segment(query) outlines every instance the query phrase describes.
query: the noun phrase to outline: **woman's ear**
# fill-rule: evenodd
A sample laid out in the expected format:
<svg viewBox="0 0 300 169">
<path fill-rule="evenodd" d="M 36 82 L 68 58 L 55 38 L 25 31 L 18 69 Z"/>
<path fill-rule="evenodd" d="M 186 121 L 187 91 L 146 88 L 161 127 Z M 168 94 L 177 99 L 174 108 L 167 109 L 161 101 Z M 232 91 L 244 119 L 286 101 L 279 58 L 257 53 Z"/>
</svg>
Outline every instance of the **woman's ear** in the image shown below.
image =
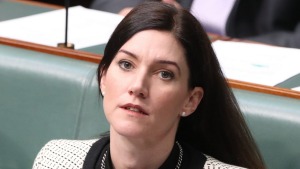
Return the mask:
<svg viewBox="0 0 300 169">
<path fill-rule="evenodd" d="M 203 88 L 201 87 L 195 87 L 190 93 L 187 99 L 183 108 L 182 112 L 184 112 L 184 116 L 188 116 L 192 114 L 195 111 L 203 97 L 204 93 Z"/>
<path fill-rule="evenodd" d="M 100 84 L 100 87 L 99 85 L 102 95 L 104 96 L 105 95 L 106 83 L 105 84 L 106 77 L 106 73 L 104 72 L 102 72 Z"/>
</svg>

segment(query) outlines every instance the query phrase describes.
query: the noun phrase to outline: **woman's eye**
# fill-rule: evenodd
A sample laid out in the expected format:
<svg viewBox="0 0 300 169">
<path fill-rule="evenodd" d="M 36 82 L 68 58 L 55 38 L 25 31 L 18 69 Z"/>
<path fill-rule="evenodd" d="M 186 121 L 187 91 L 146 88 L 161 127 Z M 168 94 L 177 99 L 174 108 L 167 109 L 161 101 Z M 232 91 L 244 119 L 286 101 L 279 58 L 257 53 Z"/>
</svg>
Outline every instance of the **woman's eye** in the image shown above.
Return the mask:
<svg viewBox="0 0 300 169">
<path fill-rule="evenodd" d="M 159 75 L 162 79 L 166 80 L 170 80 L 174 78 L 174 74 L 170 72 L 166 71 L 162 71 L 158 73 L 160 74 Z"/>
<path fill-rule="evenodd" d="M 127 61 L 120 61 L 119 64 L 120 67 L 125 70 L 129 70 L 133 68 L 131 67 L 133 67 L 131 63 Z"/>
</svg>

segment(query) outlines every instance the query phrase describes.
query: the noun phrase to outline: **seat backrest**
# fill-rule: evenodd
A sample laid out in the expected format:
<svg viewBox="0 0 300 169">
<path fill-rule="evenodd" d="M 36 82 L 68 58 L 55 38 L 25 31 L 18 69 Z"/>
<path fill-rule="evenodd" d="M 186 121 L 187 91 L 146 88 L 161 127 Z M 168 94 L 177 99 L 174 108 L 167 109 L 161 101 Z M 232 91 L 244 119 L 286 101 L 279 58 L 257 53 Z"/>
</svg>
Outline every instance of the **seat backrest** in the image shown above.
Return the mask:
<svg viewBox="0 0 300 169">
<path fill-rule="evenodd" d="M 260 93 L 241 90 L 234 90 L 234 93 L 245 116 L 245 118 L 262 154 L 268 168 L 273 169 L 300 169 L 300 164 L 299 158 L 300 154 L 300 100 L 284 97 Z"/>
<path fill-rule="evenodd" d="M 108 130 L 108 125 L 103 114 L 101 97 L 98 94 L 98 87 L 96 77 L 96 72 L 97 64 L 33 51 L 2 45 L 0 45 L 0 169 L 10 169 L 31 168 L 36 155 L 43 145 L 50 140 L 62 138 L 71 139 L 87 139 L 99 136 L 100 133 Z"/>
</svg>

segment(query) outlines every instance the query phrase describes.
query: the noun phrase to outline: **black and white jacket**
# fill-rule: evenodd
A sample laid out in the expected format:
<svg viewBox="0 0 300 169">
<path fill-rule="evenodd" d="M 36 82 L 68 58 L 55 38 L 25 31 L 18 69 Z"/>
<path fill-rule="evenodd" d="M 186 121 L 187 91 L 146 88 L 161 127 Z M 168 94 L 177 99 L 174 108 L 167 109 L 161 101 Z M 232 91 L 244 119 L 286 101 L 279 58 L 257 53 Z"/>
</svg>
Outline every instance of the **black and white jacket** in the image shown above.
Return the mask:
<svg viewBox="0 0 300 169">
<path fill-rule="evenodd" d="M 33 169 L 90 169 L 90 167 L 85 166 L 92 166 L 86 163 L 91 163 L 91 158 L 99 157 L 90 153 L 93 146 L 102 139 L 94 139 L 92 140 L 54 140 L 49 142 L 41 149 L 36 158 L 33 165 Z M 224 163 L 212 157 L 205 155 L 203 156 L 205 160 L 203 162 L 204 166 L 202 165 L 204 169 L 242 169 L 242 167 L 235 166 Z M 183 145 L 183 149 L 186 153 L 186 149 Z M 186 167 L 182 166 L 181 168 L 189 168 L 191 167 Z M 197 163 L 202 160 L 197 160 L 196 164 Z M 185 163 L 190 163 L 189 161 Z M 186 156 L 187 154 L 182 155 Z"/>
</svg>

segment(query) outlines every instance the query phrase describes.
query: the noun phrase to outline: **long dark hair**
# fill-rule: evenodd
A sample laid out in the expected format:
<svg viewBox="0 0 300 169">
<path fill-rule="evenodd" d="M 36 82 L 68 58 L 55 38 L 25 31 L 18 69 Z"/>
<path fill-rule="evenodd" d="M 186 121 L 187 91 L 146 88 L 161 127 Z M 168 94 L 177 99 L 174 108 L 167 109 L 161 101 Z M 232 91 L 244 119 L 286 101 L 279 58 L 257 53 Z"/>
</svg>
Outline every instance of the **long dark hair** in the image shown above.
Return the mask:
<svg viewBox="0 0 300 169">
<path fill-rule="evenodd" d="M 141 31 L 150 29 L 168 31 L 172 33 L 185 50 L 185 54 L 189 69 L 189 88 L 192 89 L 197 86 L 203 87 L 204 92 L 204 96 L 201 102 L 193 114 L 180 120 L 179 127 L 177 132 L 176 139 L 189 144 L 195 148 L 224 162 L 249 168 L 264 168 L 263 161 L 242 115 L 236 100 L 224 77 L 217 59 L 211 46 L 209 38 L 196 18 L 187 11 L 183 9 L 176 9 L 175 7 L 159 2 L 146 2 L 133 9 L 121 22 L 115 30 L 106 46 L 103 58 L 98 67 L 98 80 L 99 84 L 103 73 L 107 70 L 110 64 L 118 51 L 132 36 Z"/>
</svg>

